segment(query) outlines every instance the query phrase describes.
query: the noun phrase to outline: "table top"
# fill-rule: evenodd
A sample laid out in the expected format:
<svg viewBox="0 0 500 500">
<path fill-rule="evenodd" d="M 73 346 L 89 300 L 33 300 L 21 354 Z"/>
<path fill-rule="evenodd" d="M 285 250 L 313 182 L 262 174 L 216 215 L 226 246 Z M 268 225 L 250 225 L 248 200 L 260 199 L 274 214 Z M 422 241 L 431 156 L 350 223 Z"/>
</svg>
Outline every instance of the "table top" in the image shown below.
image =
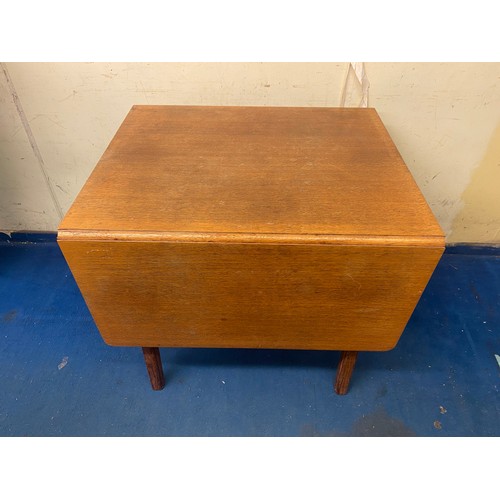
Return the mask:
<svg viewBox="0 0 500 500">
<path fill-rule="evenodd" d="M 212 106 L 133 106 L 59 227 L 59 237 L 193 241 L 246 241 L 384 244 L 400 244 L 442 246 L 444 241 L 442 231 L 375 109 L 369 108 L 226 107 Z"/>
</svg>

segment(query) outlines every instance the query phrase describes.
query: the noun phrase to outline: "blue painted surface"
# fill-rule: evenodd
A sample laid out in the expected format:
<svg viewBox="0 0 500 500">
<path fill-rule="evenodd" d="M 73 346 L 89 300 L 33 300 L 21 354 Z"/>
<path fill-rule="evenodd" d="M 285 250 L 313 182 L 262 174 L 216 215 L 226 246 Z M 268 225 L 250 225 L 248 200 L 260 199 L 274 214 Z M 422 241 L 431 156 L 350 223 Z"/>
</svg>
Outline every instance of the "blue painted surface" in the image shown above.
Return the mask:
<svg viewBox="0 0 500 500">
<path fill-rule="evenodd" d="M 446 248 L 446 253 L 451 254 L 474 255 L 486 256 L 487 255 L 493 255 L 500 256 L 500 246 L 482 245 L 471 245 L 459 244 L 457 245 L 451 245 Z"/>
<path fill-rule="evenodd" d="M 496 255 L 445 253 L 397 347 L 388 353 L 360 353 L 348 396 L 334 395 L 332 384 L 339 356 L 338 352 L 195 349 L 161 349 L 168 384 L 162 392 L 153 392 L 150 388 L 140 349 L 109 347 L 101 339 L 69 270 L 55 242 L 39 241 L 35 243 L 0 241 L 0 436 L 367 436 L 371 435 L 462 436 L 496 436 L 500 434 L 499 367 L 494 355 L 500 353 L 500 258 Z M 65 357 L 68 364 L 58 369 Z"/>
<path fill-rule="evenodd" d="M 57 232 L 19 232 L 15 231 L 9 234 L 0 232 L 0 242 L 8 242 L 13 243 L 24 242 L 28 243 L 45 242 L 55 242 L 57 238 Z"/>
</svg>

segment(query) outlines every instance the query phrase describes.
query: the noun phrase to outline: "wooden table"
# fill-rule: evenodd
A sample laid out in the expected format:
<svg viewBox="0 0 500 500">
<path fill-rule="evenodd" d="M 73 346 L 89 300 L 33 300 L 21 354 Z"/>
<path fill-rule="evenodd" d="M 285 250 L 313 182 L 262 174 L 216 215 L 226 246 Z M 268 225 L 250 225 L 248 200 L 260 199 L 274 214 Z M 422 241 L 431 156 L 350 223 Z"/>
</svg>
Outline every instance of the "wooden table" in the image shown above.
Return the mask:
<svg viewBox="0 0 500 500">
<path fill-rule="evenodd" d="M 206 347 L 338 350 L 342 351 L 335 387 L 338 394 L 346 393 L 358 351 L 384 351 L 395 347 L 444 249 L 445 237 L 378 115 L 374 109 L 328 108 L 165 106 L 133 106 L 61 224 L 57 239 L 104 341 L 113 346 L 142 346 L 153 389 L 162 389 L 164 382 L 159 347 Z"/>
</svg>

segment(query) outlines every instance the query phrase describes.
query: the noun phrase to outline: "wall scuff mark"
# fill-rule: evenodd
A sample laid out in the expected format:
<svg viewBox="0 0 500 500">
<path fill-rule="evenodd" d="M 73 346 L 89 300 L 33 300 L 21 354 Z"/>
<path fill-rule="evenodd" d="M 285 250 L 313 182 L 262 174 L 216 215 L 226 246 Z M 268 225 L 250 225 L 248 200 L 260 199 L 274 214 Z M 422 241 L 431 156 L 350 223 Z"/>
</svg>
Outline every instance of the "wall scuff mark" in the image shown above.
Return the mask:
<svg viewBox="0 0 500 500">
<path fill-rule="evenodd" d="M 346 93 L 350 79 L 350 76 L 353 71 L 356 81 L 359 85 L 361 89 L 362 96 L 360 101 L 357 107 L 365 108 L 368 107 L 369 88 L 370 84 L 368 79 L 366 75 L 364 64 L 363 62 L 350 62 L 348 68 L 345 80 L 342 91 L 340 102 L 340 107 L 345 107 L 346 97 Z M 351 92 L 352 95 L 352 89 Z"/>
<path fill-rule="evenodd" d="M 5 63 L 0 63 L 3 72 L 12 98 L 22 124 L 28 138 L 29 143 L 32 149 L 34 154 L 38 161 L 40 169 L 49 191 L 55 208 L 61 220 L 63 216 L 63 213 L 51 183 L 50 178 L 47 173 L 43 159 L 21 103 L 14 85 L 11 79 Z"/>
<path fill-rule="evenodd" d="M 462 194 L 461 200 L 463 204 L 461 210 L 454 219 L 452 229 L 453 241 L 459 243 L 476 242 L 496 244 L 500 241 L 500 157 L 500 123 L 494 131 L 483 157 L 473 172 L 468 185 Z"/>
</svg>

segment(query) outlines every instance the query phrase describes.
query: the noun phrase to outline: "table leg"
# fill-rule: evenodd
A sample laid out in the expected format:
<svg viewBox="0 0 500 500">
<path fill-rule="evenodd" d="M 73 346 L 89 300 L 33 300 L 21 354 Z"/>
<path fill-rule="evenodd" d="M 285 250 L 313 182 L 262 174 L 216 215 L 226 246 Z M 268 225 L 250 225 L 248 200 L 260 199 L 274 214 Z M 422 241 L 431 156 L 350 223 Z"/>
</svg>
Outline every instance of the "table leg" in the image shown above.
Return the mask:
<svg viewBox="0 0 500 500">
<path fill-rule="evenodd" d="M 356 351 L 342 351 L 340 361 L 337 370 L 335 385 L 335 392 L 340 395 L 345 395 L 348 391 L 350 379 L 353 372 L 354 366 L 357 358 L 358 352 Z"/>
<path fill-rule="evenodd" d="M 142 347 L 143 352 L 145 361 L 151 384 L 153 390 L 161 390 L 165 386 L 165 382 L 159 348 L 155 347 Z"/>
</svg>

